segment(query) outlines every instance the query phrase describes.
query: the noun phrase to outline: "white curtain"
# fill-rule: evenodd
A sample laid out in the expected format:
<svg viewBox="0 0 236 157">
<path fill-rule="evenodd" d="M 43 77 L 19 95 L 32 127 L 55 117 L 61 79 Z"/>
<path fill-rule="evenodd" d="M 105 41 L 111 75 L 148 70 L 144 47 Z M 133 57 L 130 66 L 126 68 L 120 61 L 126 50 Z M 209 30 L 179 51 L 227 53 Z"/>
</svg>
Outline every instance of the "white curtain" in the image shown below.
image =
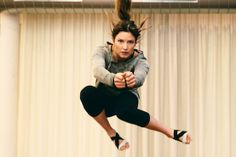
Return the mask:
<svg viewBox="0 0 236 157">
<path fill-rule="evenodd" d="M 21 14 L 21 20 L 19 70 L 19 88 L 17 152 L 18 157 L 105 157 L 116 157 L 120 156 L 129 157 L 133 156 L 138 157 L 166 156 L 173 157 L 231 157 L 235 156 L 236 125 L 234 124 L 236 108 L 236 85 L 234 81 L 236 77 L 235 63 L 236 59 L 236 14 L 184 14 L 138 13 L 133 16 L 138 23 L 146 17 L 150 16 L 146 26 L 151 28 L 144 32 L 142 39 L 138 47 L 143 50 L 149 61 L 151 69 L 148 77 L 141 91 L 141 99 L 140 108 L 144 109 L 169 127 L 189 130 L 193 138 L 192 144 L 187 146 L 167 138 L 162 134 L 122 122 L 115 117 L 109 119 L 114 128 L 126 139 L 130 142 L 131 148 L 125 152 L 119 152 L 103 130 L 84 110 L 79 99 L 80 89 L 89 84 L 95 84 L 92 74 L 90 58 L 96 46 L 102 45 L 107 41 L 111 41 L 111 31 L 109 21 L 103 12 L 91 13 L 85 12 L 80 14 Z"/>
<path fill-rule="evenodd" d="M 2 12 L 0 15 L 0 157 L 16 157 L 16 148 L 17 120 L 16 122 L 17 116 L 18 92 L 18 70 L 19 36 L 19 16 L 16 14 L 10 14 L 6 12 Z"/>
</svg>

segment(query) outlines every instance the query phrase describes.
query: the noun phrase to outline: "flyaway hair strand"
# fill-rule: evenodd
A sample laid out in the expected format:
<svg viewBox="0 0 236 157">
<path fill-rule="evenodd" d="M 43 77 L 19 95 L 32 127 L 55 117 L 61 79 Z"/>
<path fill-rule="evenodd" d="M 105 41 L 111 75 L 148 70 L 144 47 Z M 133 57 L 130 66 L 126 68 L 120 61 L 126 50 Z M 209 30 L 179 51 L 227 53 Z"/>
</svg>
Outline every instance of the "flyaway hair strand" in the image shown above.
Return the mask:
<svg viewBox="0 0 236 157">
<path fill-rule="evenodd" d="M 115 0 L 115 9 L 119 18 L 121 19 L 119 20 L 125 21 L 129 21 L 130 19 L 131 2 L 131 0 Z"/>
</svg>

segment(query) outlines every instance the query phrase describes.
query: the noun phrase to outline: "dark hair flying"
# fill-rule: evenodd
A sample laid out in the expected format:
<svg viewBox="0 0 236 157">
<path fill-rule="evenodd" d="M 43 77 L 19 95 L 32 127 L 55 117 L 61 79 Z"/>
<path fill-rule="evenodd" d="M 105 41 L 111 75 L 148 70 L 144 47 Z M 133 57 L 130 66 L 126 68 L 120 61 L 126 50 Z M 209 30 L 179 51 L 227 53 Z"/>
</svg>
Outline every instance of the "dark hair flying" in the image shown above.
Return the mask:
<svg viewBox="0 0 236 157">
<path fill-rule="evenodd" d="M 134 36 L 136 41 L 140 38 L 140 35 L 141 29 L 146 20 L 145 20 L 141 23 L 140 27 L 137 27 L 137 26 L 133 20 L 131 20 L 130 12 L 131 8 L 131 0 L 116 0 L 115 3 L 115 9 L 118 16 L 120 20 L 117 24 L 114 25 L 114 27 L 112 31 L 112 38 L 115 39 L 116 35 L 120 32 L 124 31 L 125 32 L 129 32 Z"/>
</svg>

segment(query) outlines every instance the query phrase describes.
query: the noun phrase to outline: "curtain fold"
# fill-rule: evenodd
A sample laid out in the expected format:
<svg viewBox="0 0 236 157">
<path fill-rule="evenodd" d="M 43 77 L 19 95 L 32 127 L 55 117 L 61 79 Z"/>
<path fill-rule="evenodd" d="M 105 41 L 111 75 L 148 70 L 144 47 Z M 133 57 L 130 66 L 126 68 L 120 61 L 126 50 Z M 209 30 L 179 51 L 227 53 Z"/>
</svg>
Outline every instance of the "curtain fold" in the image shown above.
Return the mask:
<svg viewBox="0 0 236 157">
<path fill-rule="evenodd" d="M 139 157 L 148 156 L 193 157 L 206 156 L 210 157 L 235 156 L 234 144 L 236 127 L 234 123 L 236 109 L 235 107 L 236 101 L 235 97 L 236 89 L 235 79 L 236 75 L 235 67 L 236 55 L 236 14 L 213 14 L 195 13 L 187 14 L 137 13 L 132 17 L 139 23 L 146 17 L 150 17 L 146 24 L 147 29 L 144 33 L 138 46 L 149 60 L 150 71 L 145 83 L 141 90 L 141 100 L 139 108 L 147 111 L 166 125 L 175 128 L 189 130 L 193 137 L 192 145 L 187 146 L 168 139 L 164 135 L 122 122 L 115 117 L 109 119 L 112 125 L 124 138 L 130 142 L 131 148 L 124 153 L 117 151 L 113 143 L 102 129 L 84 110 L 79 99 L 79 91 L 88 84 L 95 85 L 91 67 L 91 57 L 96 46 L 102 45 L 107 41 L 112 41 L 110 23 L 103 11 L 94 13 L 68 14 L 21 14 L 21 22 L 19 72 L 18 134 L 17 147 L 18 157 L 68 157 L 77 156 L 81 157 L 110 156 Z"/>
</svg>

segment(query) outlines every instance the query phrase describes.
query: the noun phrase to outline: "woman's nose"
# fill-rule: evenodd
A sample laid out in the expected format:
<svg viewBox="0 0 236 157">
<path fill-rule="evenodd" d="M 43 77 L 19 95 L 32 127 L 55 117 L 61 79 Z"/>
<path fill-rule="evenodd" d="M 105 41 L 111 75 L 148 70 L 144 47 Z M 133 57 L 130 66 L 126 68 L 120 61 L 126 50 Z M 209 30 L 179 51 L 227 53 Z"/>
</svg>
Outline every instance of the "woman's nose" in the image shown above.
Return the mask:
<svg viewBox="0 0 236 157">
<path fill-rule="evenodd" d="M 128 49 L 128 44 L 126 43 L 123 44 L 123 49 L 126 49 L 124 50 Z"/>
</svg>

